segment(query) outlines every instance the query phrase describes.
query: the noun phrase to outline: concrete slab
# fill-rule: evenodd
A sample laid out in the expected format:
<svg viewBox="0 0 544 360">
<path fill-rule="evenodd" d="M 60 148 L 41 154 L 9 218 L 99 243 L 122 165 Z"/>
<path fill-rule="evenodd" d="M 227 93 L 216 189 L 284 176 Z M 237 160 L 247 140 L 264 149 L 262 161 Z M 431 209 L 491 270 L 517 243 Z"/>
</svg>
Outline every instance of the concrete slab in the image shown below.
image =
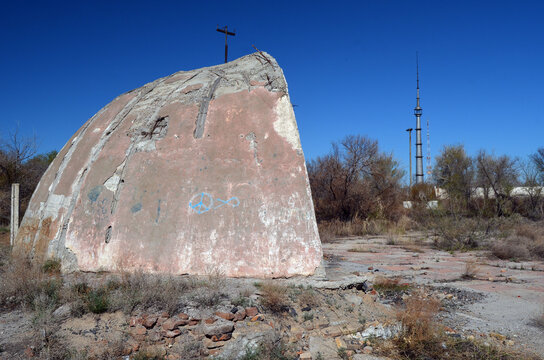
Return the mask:
<svg viewBox="0 0 544 360">
<path fill-rule="evenodd" d="M 304 158 L 283 72 L 274 58 L 265 53 L 255 53 L 226 64 L 190 71 L 178 72 L 120 96 L 89 120 L 63 148 L 40 183 L 25 215 L 14 250 L 29 254 L 39 261 L 49 257 L 61 258 L 63 271 L 136 270 L 181 274 L 204 274 L 219 273 L 227 276 L 270 278 L 313 274 L 320 263 L 322 254 Z"/>
</svg>

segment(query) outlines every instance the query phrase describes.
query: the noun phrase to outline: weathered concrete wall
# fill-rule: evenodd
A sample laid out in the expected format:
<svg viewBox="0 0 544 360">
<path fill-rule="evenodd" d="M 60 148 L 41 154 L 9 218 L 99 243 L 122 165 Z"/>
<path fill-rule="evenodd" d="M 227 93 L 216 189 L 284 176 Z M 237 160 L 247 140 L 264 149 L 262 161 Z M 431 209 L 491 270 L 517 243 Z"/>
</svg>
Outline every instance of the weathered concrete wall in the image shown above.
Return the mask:
<svg viewBox="0 0 544 360">
<path fill-rule="evenodd" d="M 322 255 L 305 164 L 293 111 L 282 71 L 271 55 L 255 53 L 223 65 L 178 73 L 155 81 L 118 97 L 85 123 L 67 143 L 42 178 L 30 202 L 15 244 L 15 250 L 31 254 L 38 262 L 48 257 L 60 257 L 64 269 L 89 271 L 122 269 L 183 274 L 203 274 L 219 270 L 228 276 L 277 277 L 312 274 L 320 263 Z"/>
</svg>

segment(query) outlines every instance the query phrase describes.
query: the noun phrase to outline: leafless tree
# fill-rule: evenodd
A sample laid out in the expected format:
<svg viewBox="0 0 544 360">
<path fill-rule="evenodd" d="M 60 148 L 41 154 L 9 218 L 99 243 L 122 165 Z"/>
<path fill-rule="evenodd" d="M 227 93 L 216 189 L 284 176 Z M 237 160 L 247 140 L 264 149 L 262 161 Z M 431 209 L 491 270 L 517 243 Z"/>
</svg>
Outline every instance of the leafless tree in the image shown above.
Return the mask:
<svg viewBox="0 0 544 360">
<path fill-rule="evenodd" d="M 27 137 L 20 135 L 18 127 L 14 132 L 9 134 L 6 138 L 0 140 L 0 223 L 5 223 L 9 222 L 10 214 L 10 195 L 12 183 L 20 183 L 20 188 L 21 216 L 23 215 L 32 194 L 42 175 L 56 155 L 56 151 L 41 155 L 36 155 L 37 151 L 37 142 L 35 136 Z"/>
<path fill-rule="evenodd" d="M 462 208 L 466 208 L 471 198 L 472 192 L 474 185 L 474 168 L 472 159 L 466 153 L 463 145 L 451 145 L 444 147 L 436 158 L 433 173 L 433 177 L 436 185 L 446 190 L 449 198 L 450 210 L 455 210 L 451 207 L 455 207 L 456 212 Z"/>
<path fill-rule="evenodd" d="M 15 131 L 9 134 L 8 137 L 0 142 L 0 171 L 8 184 L 14 183 L 20 181 L 20 170 L 23 163 L 33 157 L 37 152 L 37 142 L 35 136 L 30 137 L 26 137 L 19 134 L 19 127 L 16 127 Z"/>
<path fill-rule="evenodd" d="M 543 189 L 544 182 L 544 178 L 540 172 L 537 163 L 532 160 L 519 161 L 519 168 L 521 184 L 525 187 L 524 196 L 524 202 L 527 208 L 525 212 L 528 217 L 535 219 L 541 219 L 544 215 L 544 193 Z"/>
<path fill-rule="evenodd" d="M 343 220 L 352 220 L 356 218 L 365 218 L 372 214 L 378 216 L 388 216 L 393 208 L 399 204 L 400 182 L 404 174 L 399 168 L 398 164 L 391 155 L 381 154 L 376 141 L 360 135 L 349 135 L 338 143 L 333 143 L 331 153 L 308 162 L 308 170 L 317 217 L 322 220 L 338 219 Z"/>
<path fill-rule="evenodd" d="M 506 155 L 497 157 L 486 153 L 485 150 L 481 150 L 476 158 L 477 170 L 477 175 L 479 183 L 484 188 L 484 196 L 487 201 L 490 190 L 494 196 L 497 216 L 503 216 L 506 204 L 510 198 L 511 189 L 518 183 L 518 173 L 516 167 L 517 160 L 513 159 Z"/>
<path fill-rule="evenodd" d="M 539 174 L 539 181 L 543 183 L 544 183 L 544 147 L 537 149 L 537 152 L 531 155 L 530 158 Z"/>
</svg>

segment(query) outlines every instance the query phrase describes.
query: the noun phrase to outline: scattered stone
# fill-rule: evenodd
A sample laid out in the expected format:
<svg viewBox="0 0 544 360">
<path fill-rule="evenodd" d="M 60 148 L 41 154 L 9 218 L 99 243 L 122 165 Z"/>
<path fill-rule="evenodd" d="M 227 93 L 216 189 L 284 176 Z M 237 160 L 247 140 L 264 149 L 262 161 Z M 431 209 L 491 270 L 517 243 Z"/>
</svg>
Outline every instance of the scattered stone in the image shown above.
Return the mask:
<svg viewBox="0 0 544 360">
<path fill-rule="evenodd" d="M 220 341 L 227 341 L 231 339 L 232 337 L 233 336 L 229 333 L 225 334 L 218 336 L 215 335 L 211 337 L 211 340 L 215 342 Z"/>
<path fill-rule="evenodd" d="M 502 341 L 506 340 L 506 336 L 503 335 L 495 332 L 491 332 L 490 331 L 489 336 L 494 338 L 500 341 Z"/>
<path fill-rule="evenodd" d="M 142 325 L 136 325 L 134 328 L 129 330 L 132 335 L 144 335 L 147 333 L 147 329 Z"/>
<path fill-rule="evenodd" d="M 322 329 L 328 327 L 330 323 L 329 322 L 327 319 L 323 318 L 319 318 L 315 320 L 313 324 L 314 324 L 314 327 L 318 329 Z"/>
<path fill-rule="evenodd" d="M 215 315 L 229 321 L 233 320 L 235 316 L 234 315 L 233 313 L 219 312 L 220 311 L 216 312 L 215 311 Z"/>
<path fill-rule="evenodd" d="M 205 338 L 203 342 L 205 347 L 209 349 L 213 349 L 222 347 L 224 346 L 226 342 L 224 341 L 214 341 L 211 339 Z"/>
<path fill-rule="evenodd" d="M 219 320 L 213 324 L 204 324 L 203 327 L 203 332 L 207 337 L 218 336 L 219 336 L 226 333 L 231 333 L 234 329 L 234 325 L 232 322 L 223 320 Z"/>
<path fill-rule="evenodd" d="M 312 356 L 312 359 L 317 359 L 320 355 L 322 359 L 335 360 L 340 359 L 335 341 L 330 338 L 324 338 L 316 336 L 311 336 L 309 340 L 309 350 Z"/>
<path fill-rule="evenodd" d="M 335 341 L 338 349 L 342 348 L 347 349 L 347 345 L 346 343 L 342 338 L 338 337 L 334 339 L 336 340 Z"/>
<path fill-rule="evenodd" d="M 251 322 L 260 321 L 264 321 L 264 315 L 260 314 L 258 314 L 256 315 L 251 318 Z"/>
<path fill-rule="evenodd" d="M 246 311 L 243 309 L 239 310 L 234 314 L 234 321 L 241 321 L 245 319 L 246 317 Z"/>
<path fill-rule="evenodd" d="M 148 329 L 152 328 L 156 323 L 158 319 L 158 317 L 154 316 L 146 316 L 142 318 L 141 323 L 142 325 Z"/>
<path fill-rule="evenodd" d="M 246 314 L 248 317 L 252 317 L 258 314 L 258 309 L 255 307 L 247 307 L 249 308 L 245 308 Z"/>
<path fill-rule="evenodd" d="M 178 329 L 174 329 L 176 330 L 167 331 L 165 334 L 166 337 L 169 338 L 173 338 L 179 336 L 181 333 L 182 332 Z"/>
<path fill-rule="evenodd" d="M 363 352 L 367 354 L 369 354 L 373 352 L 373 350 L 372 346 L 366 346 L 363 348 Z"/>
<path fill-rule="evenodd" d="M 162 323 L 162 328 L 165 330 L 173 330 L 179 326 L 183 325 L 187 325 L 190 321 L 181 319 L 175 316 L 167 320 Z"/>
<path fill-rule="evenodd" d="M 345 296 L 345 300 L 350 303 L 356 306 L 362 304 L 363 300 L 361 297 L 354 294 L 348 294 L 346 295 Z"/>
<path fill-rule="evenodd" d="M 322 333 L 325 337 L 334 338 L 343 335 L 342 329 L 338 326 L 330 326 L 330 327 L 322 329 Z"/>
<path fill-rule="evenodd" d="M 69 304 L 64 304 L 55 310 L 52 315 L 56 318 L 63 318 L 69 316 L 71 311 L 71 305 Z"/>
<path fill-rule="evenodd" d="M 134 316 L 130 318 L 129 322 L 129 326 L 132 327 L 133 327 L 140 323 L 140 318 Z"/>
<path fill-rule="evenodd" d="M 304 352 L 299 355 L 299 359 L 302 360 L 312 360 L 312 357 L 311 352 L 307 351 L 305 352 Z"/>
<path fill-rule="evenodd" d="M 162 339 L 162 335 L 160 331 L 158 329 L 154 329 L 150 331 L 149 330 L 147 337 L 148 340 L 152 342 L 157 342 L 161 340 Z"/>
<path fill-rule="evenodd" d="M 204 320 L 205 324 L 211 324 L 215 323 L 216 319 L 214 318 L 210 318 L 212 317 L 208 318 Z"/>
<path fill-rule="evenodd" d="M 289 309 L 289 313 L 293 318 L 297 318 L 298 314 L 294 308 L 290 307 Z"/>
</svg>

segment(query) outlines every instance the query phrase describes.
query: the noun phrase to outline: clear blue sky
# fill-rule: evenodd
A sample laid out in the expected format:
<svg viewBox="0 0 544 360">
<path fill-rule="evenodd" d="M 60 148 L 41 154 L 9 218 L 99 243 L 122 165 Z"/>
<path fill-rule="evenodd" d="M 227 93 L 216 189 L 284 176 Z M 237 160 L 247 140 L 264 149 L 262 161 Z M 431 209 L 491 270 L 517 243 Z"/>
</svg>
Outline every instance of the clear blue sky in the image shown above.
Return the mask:
<svg viewBox="0 0 544 360">
<path fill-rule="evenodd" d="M 408 161 L 407 127 L 415 127 L 415 52 L 419 51 L 423 120 L 431 123 L 431 150 L 434 156 L 444 144 L 464 143 L 470 155 L 482 148 L 501 154 L 524 157 L 544 145 L 544 1 L 538 1 L 289 1 L 20 1 L 3 1 L 0 17 L 0 71 L 2 82 L 0 93 L 0 136 L 6 136 L 18 121 L 24 134 L 36 133 L 40 141 L 40 151 L 58 150 L 85 121 L 119 94 L 180 70 L 187 70 L 222 63 L 224 54 L 224 37 L 215 31 L 217 25 L 236 29 L 237 35 L 229 40 L 229 58 L 233 59 L 253 52 L 252 44 L 273 55 L 284 69 L 296 114 L 306 159 L 328 153 L 331 143 L 348 134 L 364 134 L 378 140 L 382 149 L 393 153 L 405 166 Z"/>
</svg>

